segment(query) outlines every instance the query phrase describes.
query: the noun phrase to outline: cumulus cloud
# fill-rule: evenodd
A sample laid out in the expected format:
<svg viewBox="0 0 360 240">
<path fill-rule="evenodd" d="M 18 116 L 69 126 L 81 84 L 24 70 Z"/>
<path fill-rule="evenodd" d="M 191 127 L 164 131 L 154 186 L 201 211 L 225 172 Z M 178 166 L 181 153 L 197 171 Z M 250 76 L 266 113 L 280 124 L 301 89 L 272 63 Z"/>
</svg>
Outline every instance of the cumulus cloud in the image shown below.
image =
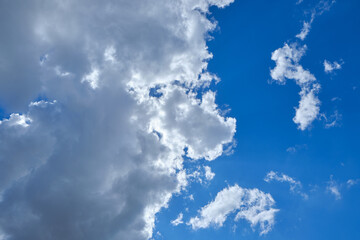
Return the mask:
<svg viewBox="0 0 360 240">
<path fill-rule="evenodd" d="M 327 60 L 324 60 L 323 66 L 324 64 L 324 69 L 325 73 L 330 73 L 334 71 L 334 70 L 338 70 L 342 68 L 342 64 L 344 63 L 339 63 L 336 61 L 332 62 L 332 63 Z"/>
<path fill-rule="evenodd" d="M 306 45 L 299 47 L 296 43 L 289 45 L 286 42 L 283 47 L 276 50 L 272 53 L 271 59 L 277 64 L 270 72 L 272 79 L 279 84 L 285 84 L 287 79 L 294 80 L 298 86 L 300 86 L 301 90 L 299 94 L 300 96 L 299 106 L 295 109 L 296 113 L 293 119 L 294 123 L 298 124 L 298 129 L 304 130 L 309 127 L 314 120 L 318 117 L 320 109 L 320 101 L 317 96 L 317 94 L 321 87 L 319 83 L 317 83 L 314 75 L 309 71 L 303 68 L 299 63 L 307 48 Z"/>
<path fill-rule="evenodd" d="M 213 160 L 223 153 L 225 145 L 231 144 L 235 131 L 235 119 L 223 115 L 215 103 L 215 93 L 207 90 L 206 86 L 219 79 L 207 71 L 207 62 L 212 56 L 206 45 L 207 36 L 217 25 L 208 19 L 208 10 L 211 4 L 223 8 L 233 0 L 205 0 L 97 1 L 47 1 L 33 0 L 24 2 L 16 0 L 7 2 L 0 9 L 0 21 L 8 23 L 1 26 L 2 35 L 0 39 L 0 103 L 10 115 L 0 121 L 0 233 L 12 240 L 31 239 L 47 240 L 68 239 L 118 239 L 141 240 L 150 238 L 155 224 L 155 218 L 160 209 L 167 206 L 173 194 L 181 192 L 188 184 L 186 170 L 183 165 L 184 158 Z M 155 89 L 158 94 L 150 94 Z"/>
<path fill-rule="evenodd" d="M 298 124 L 299 129 L 304 130 L 318 117 L 320 109 L 320 101 L 318 98 L 317 93 L 318 93 L 320 89 L 320 85 L 318 84 L 314 84 L 310 87 L 303 87 L 299 94 L 300 96 L 299 106 L 296 109 L 295 107 L 296 113 L 293 119 L 293 121 L 297 124 Z"/>
<path fill-rule="evenodd" d="M 322 86 L 317 81 L 315 77 L 309 70 L 305 70 L 299 62 L 303 55 L 306 53 L 307 47 L 306 45 L 300 46 L 296 43 L 289 44 L 285 43 L 283 47 L 276 50 L 272 53 L 271 59 L 277 64 L 271 71 L 271 76 L 274 81 L 279 84 L 285 84 L 287 79 L 294 80 L 301 89 L 299 94 L 300 96 L 299 106 L 295 108 L 296 112 L 295 116 L 293 120 L 298 126 L 299 129 L 303 131 L 308 128 L 315 119 L 319 116 L 320 106 L 321 103 L 317 95 Z M 329 10 L 335 2 L 335 0 L 321 0 L 311 10 L 311 16 L 309 21 L 304 21 L 303 26 L 299 34 L 296 35 L 297 38 L 303 41 L 310 32 L 311 26 L 316 17 L 322 15 L 324 12 Z M 298 0 L 298 4 L 302 2 Z"/>
<path fill-rule="evenodd" d="M 271 195 L 263 192 L 257 189 L 250 189 L 242 188 L 237 185 L 236 185 L 225 188 L 217 194 L 214 200 L 199 210 L 199 215 L 190 219 L 187 223 L 189 225 L 194 229 L 207 228 L 211 226 L 218 227 L 222 226 L 230 214 L 236 213 L 235 220 L 245 219 L 254 227 L 259 224 L 260 226 L 261 235 L 269 232 L 275 223 L 275 214 L 280 210 L 272 208 L 275 202 Z"/>
<path fill-rule="evenodd" d="M 296 193 L 300 195 L 307 200 L 308 196 L 307 194 L 302 192 L 302 185 L 300 181 L 298 181 L 291 177 L 283 173 L 279 174 L 277 172 L 271 171 L 265 176 L 264 181 L 268 182 L 268 183 L 272 181 L 285 182 L 289 184 L 290 186 L 290 191 Z"/>
</svg>

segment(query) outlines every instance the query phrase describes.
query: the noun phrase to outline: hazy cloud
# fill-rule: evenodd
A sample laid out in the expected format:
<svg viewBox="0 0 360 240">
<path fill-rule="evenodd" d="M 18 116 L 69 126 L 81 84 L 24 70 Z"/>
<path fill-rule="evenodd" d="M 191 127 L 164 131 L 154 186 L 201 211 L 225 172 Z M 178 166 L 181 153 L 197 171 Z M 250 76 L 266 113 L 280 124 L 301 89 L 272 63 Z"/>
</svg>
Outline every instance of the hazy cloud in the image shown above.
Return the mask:
<svg viewBox="0 0 360 240">
<path fill-rule="evenodd" d="M 332 63 L 327 60 L 324 60 L 323 66 L 324 64 L 324 70 L 326 73 L 330 73 L 334 71 L 334 70 L 338 70 L 342 68 L 342 64 L 344 63 L 340 62 L 342 63 L 335 62 L 337 61 L 332 62 Z"/>
<path fill-rule="evenodd" d="M 341 195 L 340 190 L 340 186 L 334 179 L 333 181 L 333 177 L 331 174 L 330 179 L 327 184 L 326 190 L 331 194 L 334 195 L 334 196 L 336 200 L 340 200 L 342 196 Z"/>
<path fill-rule="evenodd" d="M 298 181 L 291 177 L 283 173 L 279 174 L 277 172 L 271 171 L 270 171 L 263 180 L 269 183 L 272 181 L 285 182 L 289 184 L 290 186 L 290 191 L 297 194 L 301 195 L 303 198 L 308 199 L 308 195 L 306 193 L 302 192 L 302 185 L 300 181 Z"/>
</svg>

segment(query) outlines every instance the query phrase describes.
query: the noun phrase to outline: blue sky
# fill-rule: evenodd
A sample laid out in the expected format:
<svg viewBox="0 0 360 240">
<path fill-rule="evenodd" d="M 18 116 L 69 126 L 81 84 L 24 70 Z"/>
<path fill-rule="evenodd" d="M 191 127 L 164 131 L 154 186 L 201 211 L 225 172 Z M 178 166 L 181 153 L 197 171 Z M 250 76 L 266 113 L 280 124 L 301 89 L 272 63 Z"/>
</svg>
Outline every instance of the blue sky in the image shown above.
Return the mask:
<svg viewBox="0 0 360 240">
<path fill-rule="evenodd" d="M 216 175 L 211 184 L 203 188 L 193 184 L 196 201 L 183 200 L 181 196 L 173 200 L 173 205 L 159 214 L 159 230 L 165 239 L 338 239 L 356 239 L 360 238 L 358 217 L 360 212 L 358 203 L 360 191 L 359 186 L 347 187 L 346 181 L 359 178 L 360 169 L 359 158 L 360 154 L 359 143 L 360 130 L 358 124 L 360 119 L 359 108 L 360 101 L 359 92 L 358 61 L 360 36 L 358 29 L 360 18 L 357 12 L 360 5 L 357 1 L 338 1 L 326 12 L 314 20 L 310 33 L 304 42 L 309 48 L 301 61 L 303 66 L 314 74 L 322 86 L 319 96 L 321 103 L 320 111 L 330 115 L 336 110 L 342 117 L 336 126 L 327 129 L 323 120 L 315 120 L 310 129 L 300 131 L 292 121 L 299 98 L 298 94 L 299 88 L 294 82 L 290 81 L 285 85 L 269 84 L 270 70 L 274 65 L 270 54 L 287 42 L 294 41 L 302 26 L 302 22 L 309 19 L 309 12 L 319 1 L 305 1 L 298 5 L 293 1 L 237 1 L 225 9 L 212 9 L 212 14 L 219 23 L 219 30 L 212 34 L 215 38 L 208 43 L 210 51 L 215 55 L 209 64 L 209 70 L 219 75 L 222 80 L 216 87 L 218 104 L 223 107 L 230 106 L 230 115 L 237 119 L 236 146 L 234 153 L 209 163 Z M 222 228 L 191 231 L 189 226 L 181 225 L 174 227 L 165 222 L 176 217 L 177 212 L 187 207 L 193 211 L 206 204 L 224 187 L 235 183 L 248 188 L 256 187 L 272 194 L 280 211 L 276 216 L 276 223 L 272 231 L 266 235 L 259 237 L 244 220 L 238 224 L 229 219 Z M 302 183 L 304 191 L 310 196 L 304 200 L 300 195 L 289 192 L 289 184 L 276 182 L 268 183 L 264 181 L 265 174 L 272 170 L 287 174 Z M 330 74 L 324 73 L 323 59 L 344 62 L 342 68 Z M 337 200 L 327 189 L 331 174 L 340 188 L 341 198 Z M 296 147 L 295 153 L 286 150 L 291 147 Z M 233 232 L 234 223 L 239 227 Z"/>
<path fill-rule="evenodd" d="M 16 0 L 0 2 L 0 240 L 104 240 L 122 239 L 133 240 L 272 239 L 360 239 L 360 158 L 360 110 L 360 79 L 358 75 L 360 31 L 359 2 L 338 0 L 162 0 L 102 1 L 98 0 L 52 1 L 32 0 L 25 3 Z"/>
</svg>

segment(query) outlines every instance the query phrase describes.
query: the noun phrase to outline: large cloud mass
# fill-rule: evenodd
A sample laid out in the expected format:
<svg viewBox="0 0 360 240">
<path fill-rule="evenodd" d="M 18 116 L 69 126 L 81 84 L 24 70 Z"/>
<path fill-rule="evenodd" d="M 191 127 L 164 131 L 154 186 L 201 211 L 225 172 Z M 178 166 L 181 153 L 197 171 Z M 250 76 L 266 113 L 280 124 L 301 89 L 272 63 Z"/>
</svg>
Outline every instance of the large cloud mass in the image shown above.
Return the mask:
<svg viewBox="0 0 360 240">
<path fill-rule="evenodd" d="M 155 215 L 162 207 L 166 207 L 172 195 L 186 187 L 186 171 L 183 166 L 183 157 L 212 160 L 222 154 L 224 146 L 231 142 L 235 131 L 235 119 L 222 116 L 215 103 L 215 93 L 204 88 L 217 78 L 206 71 L 208 60 L 213 56 L 207 51 L 206 41 L 207 35 L 216 25 L 207 18 L 209 6 L 226 7 L 232 0 L 168 0 L 74 1 L 64 0 L 45 1 L 39 0 L 25 1 L 2 1 L 0 8 L 0 103 L 9 116 L 0 121 L 0 237 L 13 240 L 98 239 L 147 239 L 151 237 L 155 221 Z"/>
</svg>

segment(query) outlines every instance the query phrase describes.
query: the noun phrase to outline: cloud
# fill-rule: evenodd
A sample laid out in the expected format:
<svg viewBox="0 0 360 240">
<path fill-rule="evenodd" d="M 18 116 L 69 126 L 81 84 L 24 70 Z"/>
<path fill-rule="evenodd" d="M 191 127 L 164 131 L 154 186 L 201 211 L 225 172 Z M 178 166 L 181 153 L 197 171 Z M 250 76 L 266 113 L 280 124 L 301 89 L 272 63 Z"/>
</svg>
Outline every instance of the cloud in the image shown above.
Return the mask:
<svg viewBox="0 0 360 240">
<path fill-rule="evenodd" d="M 326 190 L 333 195 L 334 195 L 334 196 L 336 200 L 340 200 L 342 196 L 341 195 L 340 190 L 340 186 L 334 179 L 333 181 L 333 177 L 331 174 L 330 179 L 327 184 Z"/>
<path fill-rule="evenodd" d="M 285 174 L 278 174 L 277 172 L 271 171 L 270 171 L 263 180 L 269 183 L 272 181 L 285 182 L 289 183 L 290 187 L 290 191 L 296 193 L 300 195 L 305 199 L 308 199 L 308 195 L 307 194 L 302 192 L 302 185 L 300 181 L 297 181 L 291 177 Z"/>
<path fill-rule="evenodd" d="M 198 166 L 194 169 L 196 170 L 190 170 L 190 173 L 186 176 L 189 181 L 198 182 L 201 184 L 207 184 L 215 177 L 215 173 L 213 172 L 209 166 L 203 166 L 202 168 L 199 166 Z"/>
<path fill-rule="evenodd" d="M 305 21 L 303 22 L 303 26 L 300 33 L 296 35 L 296 37 L 303 41 L 304 41 L 308 34 L 309 34 L 311 27 L 312 24 L 316 17 L 322 15 L 324 12 L 329 10 L 336 1 L 334 0 L 320 0 L 317 4 L 310 12 L 311 12 L 311 16 L 309 21 Z M 298 1 L 297 4 L 303 3 L 302 2 L 302 0 L 300 1 Z"/>
<path fill-rule="evenodd" d="M 296 35 L 296 37 L 302 40 L 305 40 L 306 37 L 310 31 L 311 27 L 311 22 L 313 21 L 309 22 L 306 22 L 304 21 L 302 29 L 300 33 Z"/>
<path fill-rule="evenodd" d="M 349 179 L 347 182 L 347 187 L 349 188 L 360 183 L 360 179 Z"/>
<path fill-rule="evenodd" d="M 298 124 L 298 129 L 304 130 L 309 127 L 314 120 L 318 117 L 321 103 L 317 96 L 317 94 L 321 87 L 320 84 L 316 83 L 316 79 L 314 75 L 310 73 L 310 71 L 304 69 L 299 63 L 307 48 L 306 45 L 298 47 L 296 43 L 289 45 L 286 42 L 283 47 L 276 50 L 272 53 L 271 59 L 277 64 L 270 72 L 272 79 L 279 84 L 285 84 L 287 79 L 294 80 L 298 86 L 300 86 L 301 90 L 299 94 L 300 96 L 299 106 L 295 108 L 296 112 L 295 116 L 293 119 L 294 123 Z"/>
<path fill-rule="evenodd" d="M 215 172 L 214 174 L 209 166 L 204 166 L 205 172 L 205 176 L 206 180 L 210 181 L 211 180 L 215 177 Z"/>
<path fill-rule="evenodd" d="M 300 96 L 299 107 L 295 108 L 296 112 L 295 116 L 292 120 L 297 124 L 298 124 L 299 129 L 304 130 L 318 117 L 320 109 L 320 103 L 321 103 L 316 94 L 318 93 L 320 89 L 320 85 L 319 84 L 315 84 L 310 87 L 311 88 L 305 87 L 303 87 L 299 94 Z"/>
<path fill-rule="evenodd" d="M 183 213 L 180 213 L 177 218 L 171 221 L 171 224 L 174 226 L 179 226 L 177 225 L 183 224 Z"/>
<path fill-rule="evenodd" d="M 325 73 L 330 73 L 334 71 L 334 70 L 338 70 L 342 68 L 342 64 L 344 63 L 339 63 L 335 61 L 332 63 L 327 60 L 324 60 L 323 66 L 324 64 L 324 69 Z"/>
<path fill-rule="evenodd" d="M 0 233 L 14 240 L 29 239 L 49 240 L 68 239 L 118 239 L 141 240 L 151 238 L 157 212 L 167 206 L 173 194 L 181 192 L 188 184 L 184 158 L 213 160 L 222 154 L 226 145 L 231 144 L 235 133 L 235 119 L 222 115 L 215 102 L 216 94 L 205 87 L 219 78 L 207 71 L 207 65 L 212 56 L 206 45 L 206 37 L 217 25 L 208 19 L 210 5 L 225 7 L 233 1 L 195 0 L 107 1 L 44 1 L 35 0 L 24 2 L 14 0 L 0 8 L 0 21 L 8 23 L 2 27 L 0 69 L 0 103 L 9 114 L 0 125 Z M 157 89 L 158 95 L 151 95 L 152 89 Z"/>
<path fill-rule="evenodd" d="M 242 188 L 235 184 L 234 186 L 228 187 L 219 192 L 216 196 L 214 200 L 199 210 L 199 215 L 190 219 L 187 224 L 190 225 L 194 229 L 207 228 L 211 226 L 218 227 L 222 227 L 229 215 L 236 212 L 235 221 L 242 219 L 244 219 L 251 223 L 251 226 L 254 227 L 259 224 L 260 225 L 261 235 L 269 232 L 275 223 L 275 213 L 280 210 L 272 208 L 275 202 L 271 195 L 263 192 L 257 189 L 248 189 Z"/>
<path fill-rule="evenodd" d="M 306 144 L 302 144 L 300 145 L 296 144 L 295 146 L 289 147 L 285 150 L 290 153 L 295 153 L 300 150 L 305 149 L 307 149 L 307 145 Z"/>
<path fill-rule="evenodd" d="M 329 116 L 324 115 L 326 114 L 321 114 L 321 117 L 324 119 L 325 123 L 325 128 L 331 128 L 337 126 L 339 126 L 342 118 L 342 115 L 337 112 L 339 111 L 335 110 L 333 114 Z"/>
<path fill-rule="evenodd" d="M 276 64 L 275 68 L 272 69 L 270 73 L 273 80 L 279 84 L 285 84 L 287 79 L 295 80 L 297 84 L 301 88 L 300 95 L 299 107 L 295 108 L 296 112 L 295 116 L 293 120 L 298 126 L 299 129 L 303 131 L 308 128 L 315 119 L 319 116 L 320 106 L 321 103 L 317 95 L 321 88 L 321 85 L 317 81 L 314 75 L 309 71 L 304 69 L 299 63 L 300 60 L 307 50 L 307 46 L 305 45 L 299 47 L 297 43 L 287 44 L 286 42 L 283 47 L 274 51 L 271 58 Z M 304 21 L 303 26 L 300 33 L 295 37 L 303 41 L 310 32 L 311 26 L 316 17 L 322 15 L 324 12 L 329 10 L 335 2 L 335 0 L 321 0 L 311 10 L 311 16 L 309 21 Z M 297 4 L 299 4 L 303 1 L 298 1 Z"/>
</svg>

